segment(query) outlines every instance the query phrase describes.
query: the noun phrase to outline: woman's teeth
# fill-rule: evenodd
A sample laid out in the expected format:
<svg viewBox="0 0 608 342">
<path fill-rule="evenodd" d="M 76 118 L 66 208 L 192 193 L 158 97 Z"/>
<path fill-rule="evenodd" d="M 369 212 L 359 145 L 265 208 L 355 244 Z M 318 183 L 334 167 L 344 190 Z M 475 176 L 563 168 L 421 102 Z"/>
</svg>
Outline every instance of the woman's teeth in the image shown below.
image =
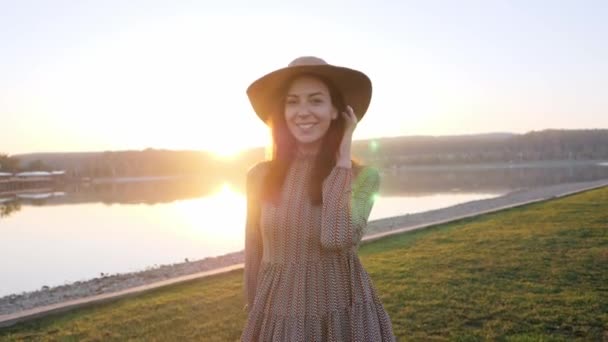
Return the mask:
<svg viewBox="0 0 608 342">
<path fill-rule="evenodd" d="M 313 126 L 315 125 L 311 123 L 312 124 L 297 124 L 297 126 L 304 129 L 308 129 L 312 127 Z"/>
</svg>

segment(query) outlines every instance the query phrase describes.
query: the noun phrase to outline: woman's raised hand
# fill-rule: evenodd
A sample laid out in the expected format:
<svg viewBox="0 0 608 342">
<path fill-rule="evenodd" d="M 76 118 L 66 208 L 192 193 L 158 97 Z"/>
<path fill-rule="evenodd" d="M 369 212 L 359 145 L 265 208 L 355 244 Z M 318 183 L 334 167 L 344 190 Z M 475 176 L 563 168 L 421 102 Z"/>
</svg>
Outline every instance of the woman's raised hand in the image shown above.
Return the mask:
<svg viewBox="0 0 608 342">
<path fill-rule="evenodd" d="M 346 111 L 341 112 L 345 120 L 345 127 L 344 134 L 342 138 L 337 158 L 336 166 L 339 166 L 349 168 L 352 166 L 351 157 L 351 149 L 353 134 L 354 131 L 358 122 L 357 118 L 352 107 L 350 106 L 346 106 Z"/>
<path fill-rule="evenodd" d="M 352 135 L 356 126 L 358 122 L 358 120 L 356 116 L 352 107 L 348 105 L 346 107 L 346 111 L 340 113 L 344 116 L 345 120 L 345 135 L 348 134 Z"/>
</svg>

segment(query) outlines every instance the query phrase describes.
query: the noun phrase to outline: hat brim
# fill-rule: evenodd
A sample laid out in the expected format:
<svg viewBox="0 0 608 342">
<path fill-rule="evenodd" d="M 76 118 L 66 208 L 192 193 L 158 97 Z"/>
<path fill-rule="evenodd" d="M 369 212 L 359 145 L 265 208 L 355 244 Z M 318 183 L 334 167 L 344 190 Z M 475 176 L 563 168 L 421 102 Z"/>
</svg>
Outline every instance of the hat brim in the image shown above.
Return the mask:
<svg viewBox="0 0 608 342">
<path fill-rule="evenodd" d="M 293 66 L 282 68 L 267 74 L 253 82 L 247 89 L 247 94 L 254 110 L 260 119 L 266 123 L 274 111 L 282 107 L 278 102 L 283 100 L 281 98 L 283 89 L 290 80 L 294 77 L 301 74 L 307 74 L 318 75 L 331 81 L 342 93 L 346 105 L 350 105 L 353 109 L 355 114 L 360 121 L 365 114 L 370 104 L 372 93 L 372 88 L 371 81 L 368 76 L 361 72 L 353 69 L 326 64 L 327 65 L 307 65 Z"/>
</svg>

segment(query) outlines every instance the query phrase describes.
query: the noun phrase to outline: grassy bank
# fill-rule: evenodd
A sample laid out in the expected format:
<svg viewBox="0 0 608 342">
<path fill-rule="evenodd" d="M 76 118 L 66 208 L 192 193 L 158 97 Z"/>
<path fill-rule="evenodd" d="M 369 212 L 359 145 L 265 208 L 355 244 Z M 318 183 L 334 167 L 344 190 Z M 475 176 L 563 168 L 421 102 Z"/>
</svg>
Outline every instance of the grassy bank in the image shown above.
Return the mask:
<svg viewBox="0 0 608 342">
<path fill-rule="evenodd" d="M 362 246 L 359 253 L 393 322 L 395 332 L 400 340 L 448 340 L 471 341 L 494 339 L 514 341 L 608 340 L 608 187 L 545 202 L 538 203 L 384 238 Z M 0 331 L 0 340 L 80 340 L 101 341 L 133 339 L 143 341 L 200 340 L 234 341 L 238 339 L 246 317 L 240 310 L 242 306 L 242 269 L 232 272 L 155 291 L 139 296 L 26 323 Z"/>
</svg>

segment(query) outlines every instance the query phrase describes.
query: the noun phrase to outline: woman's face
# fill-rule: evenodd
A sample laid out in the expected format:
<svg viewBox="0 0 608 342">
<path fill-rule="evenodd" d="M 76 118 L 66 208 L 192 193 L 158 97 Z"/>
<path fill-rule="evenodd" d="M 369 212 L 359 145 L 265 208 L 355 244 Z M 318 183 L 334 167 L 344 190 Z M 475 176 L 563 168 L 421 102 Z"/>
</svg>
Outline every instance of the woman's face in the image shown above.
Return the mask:
<svg viewBox="0 0 608 342">
<path fill-rule="evenodd" d="M 316 78 L 308 76 L 302 76 L 294 80 L 288 88 L 285 100 L 284 113 L 287 126 L 291 133 L 299 143 L 304 145 L 318 142 L 326 133 L 333 119 L 336 119 L 338 114 L 337 109 L 333 106 L 328 87 L 320 80 Z"/>
</svg>

